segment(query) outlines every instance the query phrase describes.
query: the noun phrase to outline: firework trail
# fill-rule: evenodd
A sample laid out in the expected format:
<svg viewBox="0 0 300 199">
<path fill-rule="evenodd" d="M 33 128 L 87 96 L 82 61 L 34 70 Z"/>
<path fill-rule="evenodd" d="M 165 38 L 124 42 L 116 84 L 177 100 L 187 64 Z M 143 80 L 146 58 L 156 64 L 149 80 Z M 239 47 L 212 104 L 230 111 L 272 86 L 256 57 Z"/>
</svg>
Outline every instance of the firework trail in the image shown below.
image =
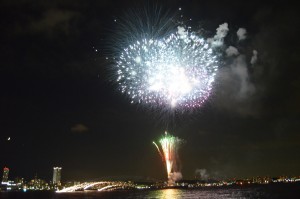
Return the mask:
<svg viewBox="0 0 300 199">
<path fill-rule="evenodd" d="M 164 161 L 164 157 L 159 148 L 157 144 L 153 141 L 153 143 L 157 149 L 160 156 L 161 156 L 162 160 L 163 161 Z"/>
<path fill-rule="evenodd" d="M 128 38 L 124 37 L 118 50 L 118 55 L 115 59 L 114 69 L 116 77 L 116 81 L 122 93 L 128 95 L 132 103 L 148 104 L 155 107 L 163 107 L 175 109 L 200 107 L 207 99 L 210 96 L 218 67 L 218 63 L 217 56 L 214 52 L 211 44 L 191 30 L 191 28 L 185 28 L 182 24 L 174 29 L 174 24 L 170 25 L 169 20 L 165 23 L 159 24 L 154 19 L 154 22 L 146 21 L 146 26 L 135 25 L 134 19 L 130 23 L 128 22 L 124 25 Z M 157 34 L 153 27 L 157 27 Z M 140 21 L 143 18 L 139 17 Z M 141 22 L 136 23 L 141 25 Z M 170 28 L 166 27 L 173 26 Z"/>
<path fill-rule="evenodd" d="M 165 163 L 168 179 L 168 184 L 170 185 L 174 184 L 179 173 L 181 177 L 181 174 L 179 170 L 178 159 L 179 158 L 178 154 L 178 150 L 183 141 L 183 140 L 173 136 L 165 132 L 165 135 L 159 141 L 159 142 L 161 146 L 161 151 L 158 146 L 153 142 L 157 148 L 159 152 L 159 153 L 163 158 L 163 162 Z"/>
</svg>

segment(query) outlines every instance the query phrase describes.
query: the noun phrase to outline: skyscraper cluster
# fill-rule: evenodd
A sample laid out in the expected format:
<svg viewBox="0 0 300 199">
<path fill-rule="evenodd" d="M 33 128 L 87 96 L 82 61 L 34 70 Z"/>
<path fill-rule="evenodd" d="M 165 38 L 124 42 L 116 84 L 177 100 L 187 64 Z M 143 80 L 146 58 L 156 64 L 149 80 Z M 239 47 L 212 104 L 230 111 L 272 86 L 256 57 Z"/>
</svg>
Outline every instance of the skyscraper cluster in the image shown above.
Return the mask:
<svg viewBox="0 0 300 199">
<path fill-rule="evenodd" d="M 36 174 L 33 180 L 25 181 L 23 180 L 25 179 L 17 177 L 15 180 L 9 180 L 9 168 L 5 167 L 4 166 L 3 171 L 2 180 L 0 186 L 0 191 L 11 190 L 24 190 L 22 191 L 31 190 L 58 190 L 62 186 L 61 179 L 61 172 L 62 168 L 60 167 L 53 167 L 53 177 L 52 182 L 49 183 L 42 179 L 39 179 Z"/>
</svg>

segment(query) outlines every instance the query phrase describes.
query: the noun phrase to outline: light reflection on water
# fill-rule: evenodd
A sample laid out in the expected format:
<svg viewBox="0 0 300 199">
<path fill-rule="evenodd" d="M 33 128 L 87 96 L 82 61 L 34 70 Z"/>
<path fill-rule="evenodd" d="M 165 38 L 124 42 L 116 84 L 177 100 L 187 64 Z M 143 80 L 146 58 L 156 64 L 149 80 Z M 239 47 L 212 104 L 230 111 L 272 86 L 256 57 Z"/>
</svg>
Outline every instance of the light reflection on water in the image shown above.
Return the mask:
<svg viewBox="0 0 300 199">
<path fill-rule="evenodd" d="M 155 192 L 150 192 L 149 194 L 149 198 L 155 198 L 168 199 L 172 198 L 173 199 L 181 199 L 183 195 L 182 190 L 180 189 L 166 189 L 162 190 L 159 190 Z"/>
<path fill-rule="evenodd" d="M 207 199 L 213 199 L 236 198 L 254 198 L 255 193 L 252 193 L 252 196 L 248 194 L 248 197 L 246 192 L 242 192 L 238 190 L 232 191 L 234 190 L 214 190 L 216 191 L 210 190 L 196 190 L 176 189 L 164 189 L 162 190 L 151 191 L 147 194 L 143 193 L 145 194 L 142 196 L 136 196 L 132 197 L 134 198 L 156 199 L 192 199 L 196 198 Z"/>
</svg>

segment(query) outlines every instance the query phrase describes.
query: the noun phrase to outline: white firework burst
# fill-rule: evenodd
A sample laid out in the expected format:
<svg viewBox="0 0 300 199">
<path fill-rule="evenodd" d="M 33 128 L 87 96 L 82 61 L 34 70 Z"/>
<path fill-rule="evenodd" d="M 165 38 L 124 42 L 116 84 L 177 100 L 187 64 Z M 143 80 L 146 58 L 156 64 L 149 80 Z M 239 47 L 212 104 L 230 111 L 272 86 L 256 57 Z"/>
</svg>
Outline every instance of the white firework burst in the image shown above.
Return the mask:
<svg viewBox="0 0 300 199">
<path fill-rule="evenodd" d="M 178 30 L 165 36 L 158 38 L 152 38 L 145 36 L 137 39 L 122 50 L 116 60 L 117 81 L 121 91 L 130 97 L 132 102 L 150 104 L 156 106 L 176 108 L 187 108 L 200 107 L 210 95 L 215 77 L 218 67 L 217 55 L 213 51 L 209 43 L 195 33 L 178 26 Z"/>
</svg>

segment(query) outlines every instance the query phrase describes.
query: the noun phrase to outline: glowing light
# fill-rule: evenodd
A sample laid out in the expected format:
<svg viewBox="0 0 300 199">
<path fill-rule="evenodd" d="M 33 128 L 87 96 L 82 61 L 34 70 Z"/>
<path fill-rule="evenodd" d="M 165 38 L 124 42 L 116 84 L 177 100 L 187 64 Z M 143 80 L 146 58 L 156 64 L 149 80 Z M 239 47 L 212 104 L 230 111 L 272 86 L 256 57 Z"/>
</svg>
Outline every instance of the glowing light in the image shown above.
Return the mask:
<svg viewBox="0 0 300 199">
<path fill-rule="evenodd" d="M 163 154 L 157 145 L 153 142 L 157 148 L 159 153 L 163 158 L 163 160 L 165 164 L 168 178 L 168 182 L 170 185 L 173 184 L 175 179 L 174 180 L 173 174 L 175 174 L 179 173 L 178 162 L 178 150 L 180 145 L 183 141 L 183 140 L 173 136 L 165 132 L 165 136 L 164 137 L 160 139 L 159 143 L 160 143 Z"/>
<path fill-rule="evenodd" d="M 113 190 L 123 189 L 134 188 L 135 186 L 134 184 L 130 182 L 116 181 L 102 181 L 100 182 L 86 182 L 62 189 L 63 190 L 57 190 L 56 193 L 76 192 L 79 191 L 98 190 L 98 191 Z"/>
<path fill-rule="evenodd" d="M 168 198 L 177 199 L 181 198 L 182 190 L 178 189 L 162 189 L 164 190 L 160 190 L 159 194 L 159 198 Z"/>
<path fill-rule="evenodd" d="M 141 103 L 150 104 L 156 106 L 164 106 L 172 108 L 189 108 L 200 107 L 203 103 L 210 95 L 218 66 L 217 56 L 213 52 L 209 45 L 205 40 L 194 33 L 182 27 L 178 27 L 178 30 L 163 37 L 156 39 L 145 36 L 138 38 L 132 43 L 122 50 L 116 60 L 115 69 L 117 76 L 116 80 L 118 83 L 120 90 L 131 98 L 132 103 Z"/>
<path fill-rule="evenodd" d="M 161 157 L 164 162 L 164 157 L 159 148 L 157 144 L 153 141 L 153 143 L 157 149 L 159 154 Z"/>
</svg>

